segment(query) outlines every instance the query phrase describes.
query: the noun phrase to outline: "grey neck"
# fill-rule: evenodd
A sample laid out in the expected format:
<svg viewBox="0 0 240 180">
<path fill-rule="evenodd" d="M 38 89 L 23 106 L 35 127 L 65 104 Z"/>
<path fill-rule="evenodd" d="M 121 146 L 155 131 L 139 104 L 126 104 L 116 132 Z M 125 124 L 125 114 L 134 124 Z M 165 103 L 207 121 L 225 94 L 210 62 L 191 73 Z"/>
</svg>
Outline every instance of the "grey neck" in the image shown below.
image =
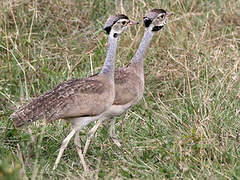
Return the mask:
<svg viewBox="0 0 240 180">
<path fill-rule="evenodd" d="M 140 44 L 138 49 L 136 53 L 132 59 L 131 62 L 131 64 L 135 63 L 139 63 L 143 64 L 146 55 L 147 49 L 149 46 L 154 34 L 155 33 L 150 30 L 146 30 Z"/>
<path fill-rule="evenodd" d="M 106 75 L 111 78 L 114 78 L 115 62 L 115 58 L 116 54 L 117 44 L 118 38 L 115 38 L 110 35 L 109 34 L 108 41 L 108 48 L 107 55 L 105 60 L 104 65 L 101 71 L 101 73 L 105 74 Z"/>
</svg>

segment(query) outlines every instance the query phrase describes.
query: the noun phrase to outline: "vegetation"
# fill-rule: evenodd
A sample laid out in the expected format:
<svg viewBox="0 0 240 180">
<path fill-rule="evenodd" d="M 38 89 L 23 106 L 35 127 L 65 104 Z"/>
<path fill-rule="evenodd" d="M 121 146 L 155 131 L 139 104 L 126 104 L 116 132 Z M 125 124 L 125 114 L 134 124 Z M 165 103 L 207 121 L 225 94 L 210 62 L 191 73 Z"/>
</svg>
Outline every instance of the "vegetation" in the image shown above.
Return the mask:
<svg viewBox="0 0 240 180">
<path fill-rule="evenodd" d="M 240 85 L 240 0 L 188 0 L 169 1 L 152 0 L 130 1 L 108 0 L 102 1 L 92 0 L 88 1 L 84 0 L 19 0 L 11 1 L 0 1 L 0 135 L 0 179 L 75 179 L 84 178 L 125 179 L 129 178 L 142 179 L 240 179 L 240 95 L 239 91 Z M 134 27 L 123 35 L 120 40 L 116 63 L 117 67 L 126 65 L 136 51 L 144 31 L 142 18 L 146 12 L 153 8 L 164 8 L 175 13 L 166 26 L 154 39 L 148 51 L 147 59 L 145 64 L 146 86 L 143 100 L 128 112 L 117 119 L 116 130 L 122 147 L 118 148 L 109 137 L 109 122 L 104 123 L 98 130 L 92 141 L 86 156 L 86 160 L 91 170 L 89 174 L 84 174 L 72 140 L 63 155 L 57 170 L 52 169 L 62 141 L 71 129 L 71 125 L 62 120 L 47 124 L 43 121 L 39 121 L 27 127 L 15 129 L 9 117 L 14 110 L 31 99 L 51 89 L 59 83 L 68 79 L 88 76 L 99 71 L 104 61 L 107 48 L 106 36 L 102 30 L 103 24 L 110 14 L 125 13 L 130 17 L 141 22 L 138 27 Z M 94 125 L 92 124 L 81 132 L 82 145 L 84 145 L 88 130 Z"/>
</svg>

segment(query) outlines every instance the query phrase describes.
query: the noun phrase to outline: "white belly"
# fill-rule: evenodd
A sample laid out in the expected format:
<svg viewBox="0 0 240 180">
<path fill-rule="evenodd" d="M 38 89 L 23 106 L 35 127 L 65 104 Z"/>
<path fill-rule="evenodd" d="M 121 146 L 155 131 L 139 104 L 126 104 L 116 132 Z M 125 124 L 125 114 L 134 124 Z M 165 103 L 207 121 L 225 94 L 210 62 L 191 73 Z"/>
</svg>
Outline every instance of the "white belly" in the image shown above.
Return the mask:
<svg viewBox="0 0 240 180">
<path fill-rule="evenodd" d="M 105 112 L 103 117 L 107 119 L 109 119 L 116 116 L 119 116 L 130 108 L 132 107 L 132 102 L 129 103 L 124 105 L 113 105 Z"/>
<path fill-rule="evenodd" d="M 76 130 L 79 130 L 86 126 L 90 123 L 99 119 L 105 114 L 103 112 L 102 114 L 95 116 L 82 117 L 68 118 L 67 120 L 71 122 L 73 126 Z"/>
</svg>

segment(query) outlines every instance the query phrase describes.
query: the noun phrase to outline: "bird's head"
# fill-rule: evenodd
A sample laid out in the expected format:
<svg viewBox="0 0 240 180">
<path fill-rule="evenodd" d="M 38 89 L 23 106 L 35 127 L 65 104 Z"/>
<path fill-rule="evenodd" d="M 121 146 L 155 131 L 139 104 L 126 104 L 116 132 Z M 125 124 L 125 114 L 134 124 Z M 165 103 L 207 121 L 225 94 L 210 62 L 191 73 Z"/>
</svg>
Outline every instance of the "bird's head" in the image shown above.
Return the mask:
<svg viewBox="0 0 240 180">
<path fill-rule="evenodd" d="M 113 37 L 116 38 L 129 27 L 132 25 L 138 24 L 138 22 L 131 20 L 125 15 L 123 14 L 119 14 L 114 16 L 109 17 L 105 24 L 104 25 L 104 29 L 108 35 Z"/>
<path fill-rule="evenodd" d="M 153 9 L 147 13 L 144 17 L 143 20 L 144 18 L 144 24 L 146 28 L 154 32 L 161 30 L 166 24 L 168 20 L 168 17 L 174 14 L 171 12 L 166 12 L 165 10 L 161 9 Z"/>
</svg>

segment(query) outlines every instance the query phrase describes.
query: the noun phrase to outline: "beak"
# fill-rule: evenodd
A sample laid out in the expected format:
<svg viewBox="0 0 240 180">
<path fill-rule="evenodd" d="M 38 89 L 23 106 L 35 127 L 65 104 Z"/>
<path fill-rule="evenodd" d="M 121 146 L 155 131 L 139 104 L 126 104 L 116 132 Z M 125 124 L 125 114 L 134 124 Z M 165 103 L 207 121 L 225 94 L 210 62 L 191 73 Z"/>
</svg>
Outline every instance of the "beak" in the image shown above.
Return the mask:
<svg viewBox="0 0 240 180">
<path fill-rule="evenodd" d="M 134 25 L 139 24 L 139 22 L 131 20 L 130 21 L 128 24 L 129 25 Z"/>
<path fill-rule="evenodd" d="M 174 15 L 174 13 L 172 12 L 167 12 L 166 15 L 168 17 Z"/>
</svg>

